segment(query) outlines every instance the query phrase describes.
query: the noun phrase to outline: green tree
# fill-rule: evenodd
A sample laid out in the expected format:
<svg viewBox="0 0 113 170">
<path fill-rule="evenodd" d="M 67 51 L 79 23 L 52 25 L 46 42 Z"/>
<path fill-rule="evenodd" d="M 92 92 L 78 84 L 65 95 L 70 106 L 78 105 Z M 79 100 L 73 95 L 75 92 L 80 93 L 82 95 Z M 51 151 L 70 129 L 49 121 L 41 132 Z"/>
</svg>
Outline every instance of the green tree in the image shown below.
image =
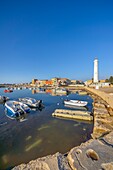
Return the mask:
<svg viewBox="0 0 113 170">
<path fill-rule="evenodd" d="M 113 83 L 113 76 L 110 76 L 109 81 L 112 85 Z"/>
<path fill-rule="evenodd" d="M 109 82 L 109 79 L 106 79 L 105 82 Z"/>
</svg>

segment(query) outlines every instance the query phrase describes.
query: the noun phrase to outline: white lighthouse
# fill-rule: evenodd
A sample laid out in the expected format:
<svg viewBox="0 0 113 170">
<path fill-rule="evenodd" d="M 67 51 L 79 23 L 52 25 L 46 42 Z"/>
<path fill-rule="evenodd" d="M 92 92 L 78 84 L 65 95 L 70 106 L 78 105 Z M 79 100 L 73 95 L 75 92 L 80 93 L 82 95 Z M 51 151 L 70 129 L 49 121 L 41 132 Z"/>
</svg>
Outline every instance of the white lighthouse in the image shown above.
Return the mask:
<svg viewBox="0 0 113 170">
<path fill-rule="evenodd" d="M 96 83 L 98 83 L 98 60 L 97 57 L 94 61 L 94 78 L 93 82 Z"/>
</svg>

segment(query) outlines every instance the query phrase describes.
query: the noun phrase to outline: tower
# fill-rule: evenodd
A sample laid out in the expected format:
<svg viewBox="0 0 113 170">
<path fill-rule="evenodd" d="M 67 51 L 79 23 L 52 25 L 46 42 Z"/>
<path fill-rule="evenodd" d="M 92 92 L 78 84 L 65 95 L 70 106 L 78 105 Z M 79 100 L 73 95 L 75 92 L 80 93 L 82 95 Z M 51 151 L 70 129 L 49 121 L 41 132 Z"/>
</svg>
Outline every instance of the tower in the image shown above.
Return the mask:
<svg viewBox="0 0 113 170">
<path fill-rule="evenodd" d="M 96 83 L 98 83 L 98 60 L 97 57 L 94 61 L 94 78 L 93 82 Z"/>
</svg>

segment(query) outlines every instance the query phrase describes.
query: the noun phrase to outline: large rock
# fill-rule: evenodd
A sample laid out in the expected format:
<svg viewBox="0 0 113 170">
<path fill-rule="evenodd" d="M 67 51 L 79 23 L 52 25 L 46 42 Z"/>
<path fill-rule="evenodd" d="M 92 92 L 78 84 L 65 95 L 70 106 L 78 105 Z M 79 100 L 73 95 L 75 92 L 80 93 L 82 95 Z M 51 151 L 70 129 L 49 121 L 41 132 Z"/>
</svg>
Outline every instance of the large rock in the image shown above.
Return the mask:
<svg viewBox="0 0 113 170">
<path fill-rule="evenodd" d="M 59 153 L 55 153 L 57 154 L 47 156 L 45 157 L 39 158 L 35 160 L 31 161 L 27 164 L 22 164 L 13 168 L 13 170 L 71 170 L 68 164 L 67 159 L 65 156 Z"/>
<path fill-rule="evenodd" d="M 113 147 L 113 130 L 112 132 L 104 136 L 102 139 L 106 144 Z"/>
<path fill-rule="evenodd" d="M 97 115 L 104 115 L 102 114 L 106 115 L 105 114 L 109 115 L 109 114 L 106 108 L 102 108 L 94 107 L 94 114 Z"/>
<path fill-rule="evenodd" d="M 94 102 L 94 106 L 100 108 L 105 108 L 105 105 L 102 103 L 98 103 Z"/>
<path fill-rule="evenodd" d="M 111 162 L 113 162 L 113 148 L 103 143 L 99 140 L 92 140 L 91 138 L 91 140 L 83 144 L 78 147 L 73 148 L 69 153 L 68 156 L 68 160 L 70 165 L 72 169 L 73 170 L 84 170 L 82 169 L 91 170 L 97 170 L 101 169 L 101 164 Z M 87 155 L 88 151 L 92 151 L 94 152 L 89 152 L 89 155 Z M 93 159 L 94 156 L 98 158 L 97 159 Z"/>
<path fill-rule="evenodd" d="M 109 116 L 113 116 L 113 109 L 110 107 L 107 108 L 109 114 L 111 115 Z"/>
<path fill-rule="evenodd" d="M 97 139 L 102 136 L 110 132 L 110 129 L 106 128 L 103 126 L 96 126 L 98 127 L 94 127 L 93 132 L 91 135 L 93 139 Z"/>
</svg>

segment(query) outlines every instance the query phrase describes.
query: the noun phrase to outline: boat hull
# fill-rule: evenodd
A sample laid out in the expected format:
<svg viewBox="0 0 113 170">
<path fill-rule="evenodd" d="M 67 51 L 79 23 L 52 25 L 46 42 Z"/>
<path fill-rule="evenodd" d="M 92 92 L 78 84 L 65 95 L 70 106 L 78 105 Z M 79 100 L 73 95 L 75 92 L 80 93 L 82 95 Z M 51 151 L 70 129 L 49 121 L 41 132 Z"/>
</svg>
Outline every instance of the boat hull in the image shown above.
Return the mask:
<svg viewBox="0 0 113 170">
<path fill-rule="evenodd" d="M 78 106 L 82 106 L 83 107 L 87 105 L 87 102 L 77 101 L 76 101 L 72 100 L 74 101 L 70 100 L 68 101 L 64 101 L 64 104 L 67 105 Z"/>
<path fill-rule="evenodd" d="M 14 119 L 18 117 L 17 114 L 18 113 L 13 113 L 11 110 L 6 107 L 5 108 L 5 112 L 6 116 L 12 119 Z"/>
<path fill-rule="evenodd" d="M 5 110 L 7 113 L 7 117 L 8 115 L 11 119 L 11 117 L 14 118 L 18 117 L 26 113 L 30 112 L 30 108 L 26 105 L 20 102 L 16 101 L 9 101 L 5 103 Z"/>
</svg>

